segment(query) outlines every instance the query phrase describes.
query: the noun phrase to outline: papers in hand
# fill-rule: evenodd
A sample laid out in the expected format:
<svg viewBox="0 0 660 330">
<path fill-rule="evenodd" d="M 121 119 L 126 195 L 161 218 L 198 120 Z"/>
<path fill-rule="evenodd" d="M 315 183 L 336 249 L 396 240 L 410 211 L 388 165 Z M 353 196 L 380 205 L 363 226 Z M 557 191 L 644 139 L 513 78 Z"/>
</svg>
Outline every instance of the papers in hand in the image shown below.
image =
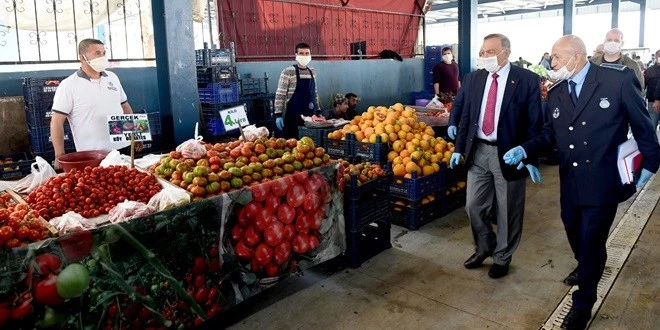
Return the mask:
<svg viewBox="0 0 660 330">
<path fill-rule="evenodd" d="M 632 138 L 619 145 L 618 149 L 617 164 L 622 184 L 629 184 L 634 183 L 635 174 L 641 169 L 643 157 L 637 146 L 636 140 Z"/>
</svg>

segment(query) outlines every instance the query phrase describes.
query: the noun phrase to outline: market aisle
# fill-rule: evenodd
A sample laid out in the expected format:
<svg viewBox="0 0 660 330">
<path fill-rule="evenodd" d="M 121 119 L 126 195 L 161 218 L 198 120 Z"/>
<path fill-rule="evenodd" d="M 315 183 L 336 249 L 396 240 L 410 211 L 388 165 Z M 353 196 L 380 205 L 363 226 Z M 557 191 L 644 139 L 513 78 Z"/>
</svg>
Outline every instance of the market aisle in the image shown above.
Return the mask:
<svg viewBox="0 0 660 330">
<path fill-rule="evenodd" d="M 303 278 L 293 278 L 281 288 L 275 288 L 261 297 L 271 305 L 251 307 L 253 314 L 235 324 L 235 328 L 265 328 L 269 329 L 322 327 L 331 329 L 362 328 L 421 328 L 472 329 L 485 328 L 538 329 L 569 290 L 561 281 L 575 266 L 559 215 L 559 182 L 557 168 L 544 166 L 541 170 L 544 178 L 543 185 L 528 183 L 524 230 L 521 244 L 513 259 L 509 275 L 499 280 L 490 279 L 487 275 L 491 260 L 487 260 L 484 267 L 474 270 L 466 270 L 461 264 L 473 252 L 471 232 L 464 209 L 459 209 L 444 218 L 426 225 L 420 231 L 409 231 L 393 225 L 393 248 L 377 256 L 357 270 L 347 270 L 325 278 L 312 270 Z M 619 299 L 651 299 L 648 306 L 658 315 L 657 291 L 639 291 L 659 276 L 654 275 L 636 283 L 618 284 L 613 292 L 621 291 Z M 647 244 L 646 251 L 652 250 L 659 234 L 658 221 L 652 219 L 645 237 L 654 233 Z M 610 315 L 620 315 L 620 321 L 642 315 L 631 308 L 628 312 L 624 310 Z M 620 205 L 618 219 L 630 207 L 631 201 Z M 602 311 L 621 309 L 616 302 L 612 307 L 607 300 Z M 646 253 L 641 256 L 644 260 L 657 260 L 657 256 Z M 640 265 L 631 277 L 639 276 Z M 626 265 L 624 274 L 632 271 Z M 602 326 L 609 328 L 615 324 L 609 323 Z M 647 305 L 636 305 L 640 310 Z M 654 219 L 660 218 L 660 214 L 655 214 Z"/>
</svg>

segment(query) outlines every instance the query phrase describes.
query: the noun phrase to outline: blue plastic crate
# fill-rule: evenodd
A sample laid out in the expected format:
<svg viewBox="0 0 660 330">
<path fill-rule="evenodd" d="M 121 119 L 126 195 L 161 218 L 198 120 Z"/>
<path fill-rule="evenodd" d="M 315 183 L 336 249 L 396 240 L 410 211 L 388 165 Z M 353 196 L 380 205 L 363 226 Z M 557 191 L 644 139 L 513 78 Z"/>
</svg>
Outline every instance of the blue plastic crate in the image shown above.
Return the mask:
<svg viewBox="0 0 660 330">
<path fill-rule="evenodd" d="M 345 140 L 341 140 L 325 139 L 324 144 L 326 152 L 330 157 L 335 158 L 339 158 L 348 159 L 352 157 L 352 141 L 349 135 Z"/>
<path fill-rule="evenodd" d="M 209 136 L 215 136 L 220 135 L 226 133 L 223 120 L 220 116 L 220 111 L 228 108 L 240 105 L 239 103 L 230 103 L 228 104 L 205 106 L 202 109 L 202 115 L 204 123 L 206 129 L 205 134 Z M 238 131 L 238 129 L 234 129 L 236 130 L 231 131 Z"/>
<path fill-rule="evenodd" d="M 441 168 L 439 172 L 423 177 L 418 177 L 416 172 L 413 173 L 412 178 L 409 179 L 400 177 L 394 177 L 390 187 L 390 192 L 391 196 L 404 199 L 411 201 L 416 201 L 421 199 L 427 195 L 437 192 L 443 189 L 443 176 L 446 169 L 442 163 Z"/>
<path fill-rule="evenodd" d="M 449 192 L 449 190 L 445 191 L 445 196 L 442 197 L 442 216 L 446 215 L 452 212 L 457 209 L 464 207 L 466 204 L 466 189 L 464 188 L 454 192 Z"/>
<path fill-rule="evenodd" d="M 365 225 L 358 231 L 350 232 L 346 231 L 346 247 L 345 256 L 348 267 L 356 268 L 368 260 L 391 247 L 391 223 L 388 221 L 377 221 Z"/>
<path fill-rule="evenodd" d="M 357 175 L 351 175 L 351 181 L 345 184 L 344 189 L 344 195 L 345 199 L 361 199 L 362 197 L 375 191 L 383 191 L 389 194 L 391 182 L 392 182 L 393 175 L 390 171 L 388 174 L 382 177 L 368 181 L 360 185 L 358 185 Z"/>
<path fill-rule="evenodd" d="M 0 180 L 5 180 L 18 179 L 23 177 L 31 173 L 31 165 L 33 162 L 33 158 L 24 152 L 19 153 L 15 153 L 6 155 L 0 155 Z M 11 160 L 11 162 L 7 163 L 5 162 Z"/>
<path fill-rule="evenodd" d="M 391 223 L 412 230 L 417 230 L 422 226 L 439 218 L 444 215 L 442 202 L 437 195 L 435 200 L 426 204 L 422 205 L 420 201 L 413 202 L 405 206 L 395 204 L 394 199 L 391 204 L 391 213 L 390 217 Z"/>
<path fill-rule="evenodd" d="M 266 80 L 263 78 L 246 78 L 241 80 L 241 95 L 247 95 L 260 94 L 267 93 L 267 89 Z"/>
<path fill-rule="evenodd" d="M 38 153 L 43 153 L 55 150 L 53 148 L 50 131 L 50 127 L 32 128 L 32 126 L 28 132 L 28 136 L 32 150 Z M 71 131 L 67 121 L 65 122 L 64 129 L 64 147 L 68 150 L 75 149 L 75 145 Z"/>
<path fill-rule="evenodd" d="M 362 161 L 375 163 L 383 165 L 387 163 L 387 156 L 390 150 L 390 149 L 387 143 L 380 143 L 381 139 L 380 136 L 377 136 L 377 143 L 368 143 L 356 141 L 353 141 L 353 152 L 352 154 L 356 161 Z"/>
<path fill-rule="evenodd" d="M 305 137 L 310 137 L 314 142 L 318 146 L 323 146 L 329 132 L 334 131 L 334 128 L 311 128 L 304 126 L 298 126 L 299 134 L 299 138 Z"/>
<path fill-rule="evenodd" d="M 450 187 L 456 184 L 461 181 L 467 181 L 467 174 L 468 170 L 466 165 L 461 165 L 452 169 L 447 168 L 442 178 L 442 182 L 441 187 Z"/>
<path fill-rule="evenodd" d="M 237 82 L 228 82 L 226 83 L 213 83 L 204 85 L 200 84 L 198 87 L 198 91 L 201 103 L 212 104 L 224 104 L 238 102 L 239 100 L 239 90 Z"/>
<path fill-rule="evenodd" d="M 23 84 L 22 82 L 24 99 L 26 104 L 33 104 L 43 102 L 52 102 L 56 90 L 59 85 L 66 77 L 49 77 L 39 78 L 32 77 L 28 78 L 23 78 Z"/>
<path fill-rule="evenodd" d="M 424 91 L 415 92 L 411 92 L 411 103 L 409 103 L 415 105 L 415 100 L 420 99 L 431 99 L 431 95 L 429 91 L 427 90 L 422 90 Z"/>
<path fill-rule="evenodd" d="M 356 199 L 344 198 L 344 212 L 346 232 L 353 232 L 358 231 L 367 224 L 376 221 L 388 221 L 390 213 L 389 202 L 389 195 L 387 191 L 373 190 L 362 195 L 361 198 Z"/>
<path fill-rule="evenodd" d="M 153 135 L 158 135 L 162 134 L 161 127 L 161 122 L 160 113 L 158 112 L 152 112 L 150 113 L 146 113 L 148 117 L 149 124 L 152 137 L 153 139 Z"/>
<path fill-rule="evenodd" d="M 31 127 L 49 127 L 52 114 L 52 100 L 48 101 L 43 101 L 29 104 L 25 106 L 25 111 L 26 123 Z"/>
</svg>

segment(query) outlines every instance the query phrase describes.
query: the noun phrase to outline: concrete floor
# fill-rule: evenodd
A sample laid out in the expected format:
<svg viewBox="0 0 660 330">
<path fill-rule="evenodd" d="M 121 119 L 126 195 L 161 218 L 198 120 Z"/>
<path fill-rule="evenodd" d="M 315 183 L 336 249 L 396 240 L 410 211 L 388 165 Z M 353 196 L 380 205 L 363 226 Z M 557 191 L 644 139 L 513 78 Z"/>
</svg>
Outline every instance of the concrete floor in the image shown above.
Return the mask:
<svg viewBox="0 0 660 330">
<path fill-rule="evenodd" d="M 569 290 L 561 281 L 576 265 L 571 253 L 559 215 L 559 183 L 557 167 L 541 167 L 544 181 L 541 185 L 528 182 L 524 229 L 521 244 L 514 256 L 508 276 L 496 281 L 486 276 L 492 259 L 482 268 L 467 271 L 462 264 L 473 252 L 473 242 L 467 216 L 462 208 L 415 231 L 409 231 L 394 225 L 392 232 L 393 248 L 380 254 L 357 269 L 343 270 L 331 263 L 306 271 L 304 276 L 291 278 L 236 308 L 225 319 L 223 325 L 238 329 L 376 329 L 539 329 Z M 591 329 L 651 329 L 660 322 L 660 265 L 654 262 L 660 259 L 660 212 L 656 209 L 620 275 L 594 320 Z M 634 198 L 620 205 L 617 221 L 633 202 Z M 659 179 L 652 185 L 660 186 Z"/>
</svg>

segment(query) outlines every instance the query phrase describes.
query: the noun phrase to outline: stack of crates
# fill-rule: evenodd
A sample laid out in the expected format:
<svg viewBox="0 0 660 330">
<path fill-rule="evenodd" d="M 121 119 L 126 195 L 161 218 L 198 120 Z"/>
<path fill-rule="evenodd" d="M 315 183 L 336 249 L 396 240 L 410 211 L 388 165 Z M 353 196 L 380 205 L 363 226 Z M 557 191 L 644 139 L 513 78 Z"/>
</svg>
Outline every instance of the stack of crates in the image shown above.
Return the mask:
<svg viewBox="0 0 660 330">
<path fill-rule="evenodd" d="M 31 148 L 34 154 L 43 158 L 49 161 L 53 161 L 55 157 L 50 131 L 50 123 L 53 100 L 56 89 L 65 77 L 51 77 L 47 78 L 23 78 L 23 91 L 25 102 L 25 111 L 29 140 Z M 65 152 L 75 152 L 75 146 L 70 127 L 67 120 L 64 126 L 64 142 Z"/>
<path fill-rule="evenodd" d="M 391 149 L 387 143 L 383 143 L 380 136 L 376 136 L 376 143 L 361 142 L 354 139 L 351 147 L 352 151 L 351 155 L 356 158 L 360 159 L 363 161 L 384 165 L 388 162 L 387 156 Z"/>
<path fill-rule="evenodd" d="M 353 155 L 354 148 L 353 147 L 354 139 L 355 139 L 353 134 L 347 134 L 343 140 L 339 140 L 329 139 L 326 138 L 323 145 L 327 153 L 331 158 L 336 159 L 350 159 L 354 158 Z"/>
<path fill-rule="evenodd" d="M 317 146 L 323 146 L 325 141 L 327 138 L 327 134 L 335 129 L 334 127 L 328 128 L 312 128 L 304 126 L 298 126 L 299 135 L 299 139 L 303 137 L 308 137 L 312 139 Z"/>
<path fill-rule="evenodd" d="M 163 151 L 161 123 L 160 112 L 151 112 L 147 113 L 150 129 L 152 140 L 144 142 L 143 149 L 140 154 L 144 154 L 155 153 Z"/>
<path fill-rule="evenodd" d="M 425 90 L 432 92 L 434 91 L 433 82 L 433 67 L 442 61 L 442 49 L 446 47 L 452 47 L 448 44 L 443 45 L 435 46 L 426 46 L 425 51 L 425 69 L 424 73 L 425 79 Z"/>
<path fill-rule="evenodd" d="M 389 188 L 392 178 L 392 173 L 380 178 L 372 180 L 360 185 L 356 175 L 352 175 L 350 181 L 344 185 L 344 206 L 346 237 L 346 250 L 345 255 L 348 266 L 352 268 L 357 268 L 363 263 L 381 252 L 391 248 L 391 225 L 388 205 L 389 201 Z"/>
<path fill-rule="evenodd" d="M 411 178 L 395 177 L 390 187 L 391 219 L 392 223 L 413 230 L 417 230 L 423 225 L 439 218 L 443 215 L 443 210 L 442 197 L 445 191 L 443 185 L 448 169 L 442 164 L 440 171 L 433 174 L 422 177 L 418 177 L 415 171 Z"/>
<path fill-rule="evenodd" d="M 0 155 L 0 180 L 12 180 L 19 179 L 31 173 L 31 166 L 33 157 L 24 152 L 19 152 L 21 153 L 16 153 L 4 155 Z"/>
</svg>

